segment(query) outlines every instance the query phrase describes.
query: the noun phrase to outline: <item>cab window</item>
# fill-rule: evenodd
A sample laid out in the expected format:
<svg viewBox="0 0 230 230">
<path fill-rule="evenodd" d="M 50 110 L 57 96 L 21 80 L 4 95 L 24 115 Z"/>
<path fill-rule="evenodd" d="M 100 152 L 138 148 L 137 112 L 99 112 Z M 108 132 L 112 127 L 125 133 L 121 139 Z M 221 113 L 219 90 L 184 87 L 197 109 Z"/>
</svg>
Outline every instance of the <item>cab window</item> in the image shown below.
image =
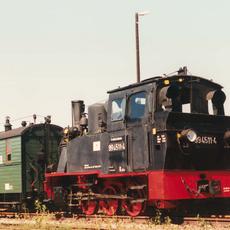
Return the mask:
<svg viewBox="0 0 230 230">
<path fill-rule="evenodd" d="M 124 119 L 125 109 L 125 99 L 123 98 L 119 98 L 112 101 L 112 106 L 111 121 L 117 121 L 122 120 Z"/>
<path fill-rule="evenodd" d="M 141 119 L 144 115 L 145 114 L 146 100 L 146 92 L 139 92 L 130 96 L 128 104 L 128 119 L 131 121 L 137 121 Z"/>
<path fill-rule="evenodd" d="M 11 141 L 8 139 L 7 138 L 5 142 L 6 150 L 5 148 L 6 156 L 6 162 L 11 162 L 11 156 L 12 152 Z"/>
<path fill-rule="evenodd" d="M 208 114 L 208 104 L 206 99 L 205 98 L 205 94 L 206 88 L 200 84 L 195 84 L 191 85 L 185 84 L 185 85 L 173 83 L 169 86 L 164 87 L 160 90 L 159 95 L 159 100 L 160 106 L 162 110 L 166 110 L 170 112 L 189 113 L 195 113 Z"/>
<path fill-rule="evenodd" d="M 180 84 L 173 83 L 169 86 L 162 87 L 159 91 L 158 96 L 158 108 L 160 111 L 164 111 L 184 113 L 196 113 L 214 115 L 224 115 L 224 104 L 226 97 L 224 93 L 221 89 L 214 90 L 204 84 L 194 82 L 193 84 L 189 83 L 189 84 Z"/>
</svg>

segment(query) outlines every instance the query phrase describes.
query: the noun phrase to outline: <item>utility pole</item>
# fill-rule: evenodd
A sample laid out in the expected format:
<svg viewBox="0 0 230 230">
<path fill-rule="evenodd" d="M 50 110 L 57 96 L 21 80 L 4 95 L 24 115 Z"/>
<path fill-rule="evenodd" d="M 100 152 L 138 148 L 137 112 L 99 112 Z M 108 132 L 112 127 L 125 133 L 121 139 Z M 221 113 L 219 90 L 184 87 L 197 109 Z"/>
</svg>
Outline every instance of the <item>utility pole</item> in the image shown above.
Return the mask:
<svg viewBox="0 0 230 230">
<path fill-rule="evenodd" d="M 150 12 L 139 12 L 141 13 L 136 12 L 135 15 L 135 27 L 136 43 L 136 60 L 137 76 L 137 83 L 141 82 L 140 81 L 140 54 L 139 49 L 140 51 L 139 46 L 139 16 L 143 16 L 149 13 Z"/>
</svg>

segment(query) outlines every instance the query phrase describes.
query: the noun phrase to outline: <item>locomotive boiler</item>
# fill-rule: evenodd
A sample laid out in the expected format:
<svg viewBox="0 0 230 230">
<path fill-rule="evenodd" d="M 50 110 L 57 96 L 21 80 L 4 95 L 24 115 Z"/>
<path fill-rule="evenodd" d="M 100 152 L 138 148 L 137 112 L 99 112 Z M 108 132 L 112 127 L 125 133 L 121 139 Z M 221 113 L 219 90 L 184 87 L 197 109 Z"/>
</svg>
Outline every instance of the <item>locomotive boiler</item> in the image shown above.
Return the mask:
<svg viewBox="0 0 230 230">
<path fill-rule="evenodd" d="M 200 77 L 187 74 L 186 67 L 180 69 L 178 73 L 172 76 L 155 77 L 130 85 L 109 91 L 109 97 L 107 102 L 94 104 L 88 107 L 88 123 L 86 117 L 83 100 L 72 102 L 73 114 L 73 127 L 65 130 L 65 134 L 62 143 L 62 150 L 57 171 L 46 174 L 45 189 L 48 199 L 52 204 L 60 209 L 67 209 L 73 212 L 81 211 L 87 215 L 91 215 L 101 211 L 108 215 L 113 215 L 120 212 L 124 212 L 131 216 L 140 215 L 150 208 L 165 210 L 175 210 L 181 207 L 185 210 L 199 208 L 201 204 L 205 203 L 211 207 L 227 207 L 226 203 L 230 196 L 230 117 L 226 116 L 224 110 L 224 103 L 226 98 L 221 85 Z"/>
</svg>

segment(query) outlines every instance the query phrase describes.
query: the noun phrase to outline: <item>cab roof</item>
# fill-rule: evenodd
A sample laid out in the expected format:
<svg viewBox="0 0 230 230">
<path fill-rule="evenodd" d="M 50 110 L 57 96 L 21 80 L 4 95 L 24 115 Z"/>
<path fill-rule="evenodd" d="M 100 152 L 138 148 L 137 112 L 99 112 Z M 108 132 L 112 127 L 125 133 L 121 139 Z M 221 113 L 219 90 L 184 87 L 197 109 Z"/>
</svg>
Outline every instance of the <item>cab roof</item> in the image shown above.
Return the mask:
<svg viewBox="0 0 230 230">
<path fill-rule="evenodd" d="M 108 91 L 107 93 L 112 93 L 121 91 L 129 89 L 136 88 L 136 87 L 151 83 L 155 83 L 158 85 L 162 85 L 165 80 L 169 80 L 169 82 L 172 82 L 179 81 L 179 79 L 182 79 L 185 83 L 186 81 L 189 83 L 195 82 L 199 82 L 200 84 L 205 85 L 208 87 L 216 89 L 222 89 L 223 87 L 219 84 L 216 83 L 211 80 L 206 79 L 198 76 L 190 75 L 186 75 L 176 74 L 178 75 L 168 76 L 158 76 L 151 78 L 145 79 L 143 80 L 139 83 L 130 84 L 130 85 L 124 87 L 120 87 L 116 89 Z"/>
</svg>

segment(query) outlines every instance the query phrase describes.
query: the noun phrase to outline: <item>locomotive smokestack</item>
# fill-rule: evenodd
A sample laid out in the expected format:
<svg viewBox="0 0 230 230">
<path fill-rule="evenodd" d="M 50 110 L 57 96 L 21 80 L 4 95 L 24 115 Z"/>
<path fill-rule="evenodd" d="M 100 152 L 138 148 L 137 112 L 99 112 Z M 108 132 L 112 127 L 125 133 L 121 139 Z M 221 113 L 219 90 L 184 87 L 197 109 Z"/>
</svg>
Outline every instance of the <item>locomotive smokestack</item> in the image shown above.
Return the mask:
<svg viewBox="0 0 230 230">
<path fill-rule="evenodd" d="M 85 106 L 84 101 L 80 100 L 76 100 L 78 101 L 71 101 L 72 109 L 72 127 L 75 127 L 80 128 L 80 123 L 82 112 L 83 114 L 85 110 Z"/>
<path fill-rule="evenodd" d="M 5 131 L 8 131 L 12 129 L 12 125 L 10 123 L 10 117 L 8 116 L 7 115 L 6 119 L 4 127 L 5 127 Z"/>
</svg>

